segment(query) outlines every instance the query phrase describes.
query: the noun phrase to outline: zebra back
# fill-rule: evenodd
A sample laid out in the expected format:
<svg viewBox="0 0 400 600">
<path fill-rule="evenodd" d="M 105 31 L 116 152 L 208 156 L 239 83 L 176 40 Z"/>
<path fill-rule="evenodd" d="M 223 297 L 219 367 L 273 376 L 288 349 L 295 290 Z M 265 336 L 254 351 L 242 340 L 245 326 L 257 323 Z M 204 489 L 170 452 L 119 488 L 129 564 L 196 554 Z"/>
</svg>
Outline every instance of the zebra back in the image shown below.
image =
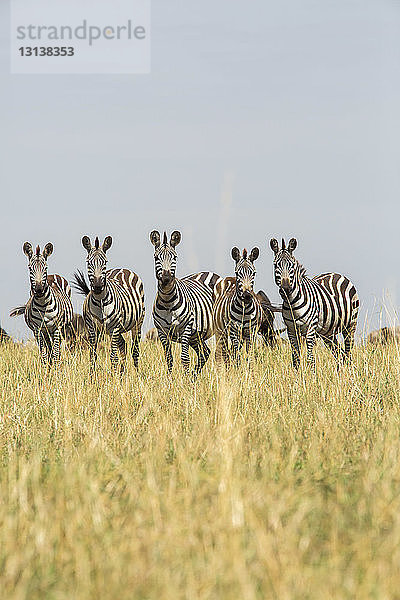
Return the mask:
<svg viewBox="0 0 400 600">
<path fill-rule="evenodd" d="M 221 332 L 225 331 L 229 322 L 230 305 L 236 289 L 236 277 L 225 277 L 218 282 L 215 287 L 213 297 L 214 302 L 213 311 L 213 324 L 216 331 Z"/>
<path fill-rule="evenodd" d="M 325 299 L 322 303 L 324 314 L 324 333 L 328 332 L 347 331 L 351 333 L 355 332 L 359 308 L 359 298 L 355 287 L 347 277 L 338 273 L 328 272 L 314 277 L 310 281 L 315 282 L 319 287 L 320 294 Z"/>
<path fill-rule="evenodd" d="M 214 289 L 218 282 L 219 282 L 223 279 L 220 276 L 213 272 L 205 271 L 207 272 L 201 272 L 193 274 L 184 277 L 179 280 L 185 282 L 189 280 L 195 281 L 201 284 L 210 289 L 213 294 Z"/>
<path fill-rule="evenodd" d="M 138 275 L 132 271 L 123 268 L 121 269 L 112 269 L 107 272 L 107 277 L 110 282 L 113 282 L 120 286 L 129 296 L 135 308 L 136 316 L 135 320 L 140 322 L 140 326 L 142 323 L 144 318 L 145 304 L 145 300 L 143 283 Z"/>
<path fill-rule="evenodd" d="M 47 280 L 49 285 L 53 290 L 57 294 L 65 295 L 71 299 L 71 288 L 67 280 L 63 277 L 58 274 L 47 275 Z"/>
</svg>

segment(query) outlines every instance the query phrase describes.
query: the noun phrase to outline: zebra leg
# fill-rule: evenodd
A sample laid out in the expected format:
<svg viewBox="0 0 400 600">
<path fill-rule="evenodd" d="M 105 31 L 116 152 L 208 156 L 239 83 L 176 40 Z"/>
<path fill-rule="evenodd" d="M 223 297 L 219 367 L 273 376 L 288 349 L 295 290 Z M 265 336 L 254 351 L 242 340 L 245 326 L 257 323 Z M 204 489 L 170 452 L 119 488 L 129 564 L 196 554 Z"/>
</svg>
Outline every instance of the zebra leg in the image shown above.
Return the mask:
<svg viewBox="0 0 400 600">
<path fill-rule="evenodd" d="M 138 368 L 139 350 L 140 346 L 139 346 L 141 338 L 141 333 L 140 329 L 138 333 L 134 333 L 132 329 L 132 353 L 134 364 L 137 370 Z"/>
<path fill-rule="evenodd" d="M 181 360 L 185 373 L 188 374 L 189 372 L 190 361 L 189 352 L 189 346 L 191 334 L 191 327 L 187 327 L 184 332 L 181 339 Z"/>
<path fill-rule="evenodd" d="M 197 363 L 193 372 L 193 376 L 195 379 L 201 371 L 208 359 L 210 355 L 210 350 L 205 340 L 199 339 L 190 344 L 193 349 L 197 355 Z"/>
<path fill-rule="evenodd" d="M 41 331 L 37 330 L 36 332 L 35 330 L 35 336 L 39 347 L 41 358 L 41 360 L 43 364 L 47 364 L 48 354 L 47 349 L 47 345 L 46 345 L 43 333 Z"/>
<path fill-rule="evenodd" d="M 261 335 L 266 346 L 269 347 L 273 348 L 276 344 L 276 336 L 273 329 L 263 329 L 261 330 L 260 331 Z"/>
<path fill-rule="evenodd" d="M 110 356 L 112 371 L 116 372 L 118 365 L 118 353 L 120 346 L 120 339 L 121 335 L 119 327 L 117 327 L 112 331 L 111 338 L 111 351 Z"/>
<path fill-rule="evenodd" d="M 120 371 L 121 375 L 122 375 L 125 369 L 126 355 L 126 343 L 122 333 L 120 333 L 118 339 L 118 348 L 121 361 L 120 367 Z"/>
<path fill-rule="evenodd" d="M 217 331 L 215 335 L 216 335 L 216 349 L 215 356 L 217 364 L 220 365 L 223 361 L 226 367 L 228 361 L 228 336 L 224 333 Z"/>
<path fill-rule="evenodd" d="M 168 374 L 172 372 L 173 363 L 173 359 L 171 347 L 171 342 L 170 338 L 166 335 L 164 331 L 160 329 L 158 329 L 158 335 L 163 347 L 166 359 L 168 371 Z"/>
<path fill-rule="evenodd" d="M 240 352 L 243 345 L 243 341 L 241 340 L 236 332 L 231 329 L 230 335 L 232 350 L 232 356 L 233 362 L 235 366 L 239 366 L 240 364 Z"/>
<path fill-rule="evenodd" d="M 350 357 L 351 351 L 354 345 L 355 327 L 350 328 L 343 331 L 344 345 L 344 349 L 345 359 L 350 361 Z"/>
<path fill-rule="evenodd" d="M 98 338 L 95 323 L 90 319 L 85 318 L 85 322 L 88 330 L 89 335 L 90 353 L 90 370 L 91 374 L 94 371 L 97 359 L 97 348 Z"/>
<path fill-rule="evenodd" d="M 52 357 L 53 361 L 57 364 L 59 364 L 60 358 L 60 348 L 61 334 L 59 329 L 57 329 L 54 333 L 52 345 Z"/>
<path fill-rule="evenodd" d="M 259 332 L 261 335 L 266 346 L 271 348 L 275 346 L 276 344 L 276 334 L 274 330 L 273 324 L 271 325 L 270 323 L 262 322 L 260 328 L 259 327 Z"/>
<path fill-rule="evenodd" d="M 314 370 L 315 366 L 315 360 L 313 350 L 315 344 L 316 334 L 316 323 L 315 323 L 309 325 L 307 331 L 306 335 L 307 357 L 307 362 Z"/>
<path fill-rule="evenodd" d="M 341 356 L 341 349 L 337 339 L 337 335 L 335 334 L 330 337 L 326 337 L 322 338 L 326 346 L 327 346 L 334 356 L 336 360 L 340 360 Z"/>
<path fill-rule="evenodd" d="M 297 327 L 293 328 L 289 327 L 287 329 L 289 340 L 291 345 L 292 353 L 292 359 L 293 367 L 297 370 L 300 365 L 300 333 Z"/>
</svg>

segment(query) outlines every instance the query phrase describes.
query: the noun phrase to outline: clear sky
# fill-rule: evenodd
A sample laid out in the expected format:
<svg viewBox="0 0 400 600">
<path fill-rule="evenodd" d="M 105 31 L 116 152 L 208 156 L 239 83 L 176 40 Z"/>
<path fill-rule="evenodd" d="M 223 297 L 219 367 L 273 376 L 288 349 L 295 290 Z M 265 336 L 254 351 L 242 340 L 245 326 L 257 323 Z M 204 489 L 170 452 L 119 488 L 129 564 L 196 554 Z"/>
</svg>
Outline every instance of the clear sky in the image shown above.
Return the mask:
<svg viewBox="0 0 400 600">
<path fill-rule="evenodd" d="M 0 302 L 0 323 L 17 338 L 29 335 L 22 318 L 9 320 L 9 309 L 29 299 L 27 261 L 21 250 L 23 242 L 54 243 L 55 251 L 49 262 L 49 270 L 70 277 L 76 267 L 85 268 L 85 254 L 80 241 L 83 234 L 114 237 L 114 244 L 109 253 L 109 265 L 132 268 L 143 278 L 148 308 L 145 329 L 150 326 L 150 309 L 156 289 L 149 232 L 153 229 L 183 232 L 178 252 L 178 275 L 198 270 L 218 269 L 221 275 L 232 274 L 231 246 L 260 247 L 257 282 L 276 302 L 279 298 L 272 276 L 271 237 L 298 237 L 297 256 L 312 275 L 333 270 L 349 275 L 358 289 L 362 304 L 359 333 L 363 328 L 366 313 L 373 327 L 378 323 L 383 294 L 388 292 L 396 309 L 399 296 L 400 138 L 400 2 L 385 0 L 274 0 L 201 0 L 152 0 L 152 70 L 151 75 L 9 75 L 8 3 L 0 2 L 1 63 L 0 130 L 2 199 L 0 244 L 2 270 Z M 74 295 L 75 307 L 82 301 Z"/>
</svg>

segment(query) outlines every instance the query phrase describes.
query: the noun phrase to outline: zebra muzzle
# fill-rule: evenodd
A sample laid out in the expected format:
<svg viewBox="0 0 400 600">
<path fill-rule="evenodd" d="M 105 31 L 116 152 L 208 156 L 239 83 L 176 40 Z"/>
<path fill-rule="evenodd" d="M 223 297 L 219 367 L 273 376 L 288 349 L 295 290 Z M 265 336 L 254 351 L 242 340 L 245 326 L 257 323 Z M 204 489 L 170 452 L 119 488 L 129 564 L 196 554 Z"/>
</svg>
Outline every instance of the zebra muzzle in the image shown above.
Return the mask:
<svg viewBox="0 0 400 600">
<path fill-rule="evenodd" d="M 97 294 L 101 293 L 103 291 L 104 287 L 104 285 L 101 279 L 95 278 L 93 281 L 91 286 L 94 293 Z"/>
<path fill-rule="evenodd" d="M 163 270 L 161 278 L 161 282 L 164 286 L 172 281 L 172 275 L 170 271 L 167 271 Z"/>
<path fill-rule="evenodd" d="M 34 289 L 34 294 L 38 297 L 40 297 L 44 295 L 44 285 L 42 284 L 35 284 Z"/>
</svg>

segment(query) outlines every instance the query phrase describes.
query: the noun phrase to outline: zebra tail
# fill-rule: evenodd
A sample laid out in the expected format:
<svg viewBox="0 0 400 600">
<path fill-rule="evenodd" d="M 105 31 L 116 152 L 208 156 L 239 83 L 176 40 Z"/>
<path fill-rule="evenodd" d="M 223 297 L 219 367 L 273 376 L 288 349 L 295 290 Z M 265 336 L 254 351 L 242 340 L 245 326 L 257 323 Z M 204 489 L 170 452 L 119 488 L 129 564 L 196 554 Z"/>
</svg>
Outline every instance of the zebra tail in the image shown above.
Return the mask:
<svg viewBox="0 0 400 600">
<path fill-rule="evenodd" d="M 261 306 L 263 310 L 268 310 L 273 313 L 282 313 L 282 305 L 278 305 L 278 306 L 261 302 Z"/>
<path fill-rule="evenodd" d="M 278 305 L 278 306 L 272 304 L 268 297 L 263 290 L 260 290 L 256 295 L 260 302 L 263 309 L 267 309 L 272 312 L 277 312 L 282 313 L 282 305 Z"/>
<path fill-rule="evenodd" d="M 79 270 L 77 270 L 74 274 L 74 279 L 71 283 L 71 287 L 76 291 L 81 294 L 86 296 L 90 293 L 90 289 L 83 273 Z"/>
<path fill-rule="evenodd" d="M 12 309 L 10 312 L 10 317 L 14 317 L 19 316 L 24 314 L 25 312 L 26 305 L 22 305 Z"/>
</svg>

